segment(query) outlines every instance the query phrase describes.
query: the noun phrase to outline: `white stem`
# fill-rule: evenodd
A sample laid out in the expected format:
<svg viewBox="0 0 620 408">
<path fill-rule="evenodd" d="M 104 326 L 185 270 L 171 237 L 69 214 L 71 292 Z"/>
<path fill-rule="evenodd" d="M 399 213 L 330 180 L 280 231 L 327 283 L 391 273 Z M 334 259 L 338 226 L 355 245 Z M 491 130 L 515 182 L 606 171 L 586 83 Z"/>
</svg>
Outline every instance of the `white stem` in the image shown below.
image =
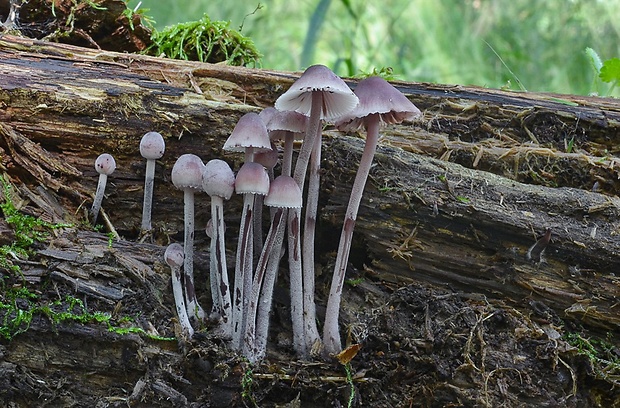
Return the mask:
<svg viewBox="0 0 620 408">
<path fill-rule="evenodd" d="M 152 201 L 154 181 L 155 164 L 155 160 L 151 159 L 147 159 L 146 165 L 145 180 L 144 192 L 143 207 L 142 220 L 141 227 L 142 231 L 147 231 L 151 230 Z"/>
<path fill-rule="evenodd" d="M 321 138 L 320 133 L 316 138 L 315 143 L 310 160 L 310 171 L 304 222 L 302 254 L 303 263 L 303 287 L 304 301 L 303 305 L 304 311 L 305 338 L 307 347 L 310 351 L 316 342 L 320 340 L 320 337 L 316 321 L 315 288 L 315 272 L 314 268 L 315 262 L 315 228 L 317 216 L 320 184 Z"/>
<path fill-rule="evenodd" d="M 286 130 L 284 138 L 284 145 L 282 166 L 282 170 L 281 174 L 283 175 L 290 176 L 292 169 L 292 161 L 294 145 L 294 133 Z"/>
<path fill-rule="evenodd" d="M 272 249 L 268 253 L 264 250 L 262 251 L 268 254 L 267 268 L 261 290 L 256 320 L 256 332 L 255 339 L 257 360 L 262 359 L 266 353 L 266 349 L 270 316 L 272 305 L 274 288 L 278 273 L 280 263 L 285 231 L 287 215 L 288 215 L 288 209 L 282 209 L 281 215 L 278 215 L 279 209 L 274 216 L 274 220 L 279 217 Z"/>
<path fill-rule="evenodd" d="M 95 225 L 97 220 L 98 214 L 100 210 L 105 190 L 107 179 L 107 175 L 100 172 L 99 176 L 98 183 L 96 191 L 95 196 L 91 210 L 93 221 L 93 225 Z"/>
<path fill-rule="evenodd" d="M 290 283 L 291 309 L 291 314 L 293 333 L 293 345 L 295 350 L 301 358 L 308 356 L 305 338 L 305 332 L 303 310 L 303 302 L 304 298 L 303 293 L 302 258 L 301 250 L 300 221 L 301 213 L 300 209 L 290 209 L 288 216 L 288 247 Z"/>
<path fill-rule="evenodd" d="M 242 336 L 245 328 L 246 320 L 247 305 L 252 278 L 252 266 L 253 248 L 252 231 L 253 227 L 252 222 L 252 217 L 254 202 L 254 194 L 246 193 L 244 196 L 244 200 L 240 226 L 239 231 L 239 237 L 236 256 L 235 274 L 233 296 L 232 343 L 232 348 L 238 350 L 242 347 Z"/>
<path fill-rule="evenodd" d="M 248 358 L 250 362 L 256 362 L 259 354 L 256 339 L 256 328 L 258 324 L 256 320 L 259 302 L 271 304 L 271 296 L 260 298 L 261 289 L 264 285 L 269 284 L 273 285 L 274 279 L 267 282 L 266 277 L 268 271 L 269 261 L 276 247 L 279 255 L 279 247 L 277 245 L 279 227 L 282 223 L 284 209 L 278 209 L 274 215 L 274 219 L 272 223 L 259 259 L 252 284 L 248 307 L 247 318 L 243 343 L 243 354 Z M 280 236 L 280 247 L 283 240 Z M 274 292 L 272 288 L 270 295 Z"/>
<path fill-rule="evenodd" d="M 366 121 L 367 131 L 366 142 L 354 183 L 346 212 L 338 250 L 327 306 L 323 336 L 323 340 L 326 352 L 334 354 L 340 352 L 342 348 L 338 327 L 339 312 L 344 281 L 352 240 L 353 231 L 365 184 L 368 177 L 378 140 L 379 118 L 378 113 L 371 116 Z"/>
<path fill-rule="evenodd" d="M 192 337 L 194 333 L 193 327 L 191 325 L 187 314 L 182 285 L 181 278 L 181 272 L 180 267 L 171 267 L 172 283 L 173 294 L 177 313 L 179 319 L 179 323 L 184 332 L 187 334 L 188 338 Z"/>
<path fill-rule="evenodd" d="M 215 276 L 211 275 L 211 279 L 215 279 L 215 285 L 216 295 L 213 295 L 214 303 L 218 301 L 218 311 L 222 320 L 223 335 L 228 339 L 232 334 L 232 307 L 225 249 L 225 230 L 223 214 L 223 198 L 216 196 L 211 197 L 212 203 L 212 218 L 213 238 L 211 242 L 211 256 L 215 261 L 215 269 Z"/>
<path fill-rule="evenodd" d="M 314 91 L 312 94 L 312 105 L 306 134 L 296 162 L 294 173 L 293 177 L 303 192 L 305 177 L 311 152 L 313 150 L 315 138 L 319 136 L 319 130 L 321 126 L 321 118 L 323 99 L 323 93 L 320 91 Z"/>
<path fill-rule="evenodd" d="M 201 321 L 205 318 L 205 312 L 198 303 L 196 295 L 194 283 L 193 264 L 194 228 L 194 192 L 187 187 L 184 191 L 184 222 L 185 226 L 184 237 L 184 262 L 185 284 L 186 306 L 190 319 L 197 319 Z"/>
</svg>

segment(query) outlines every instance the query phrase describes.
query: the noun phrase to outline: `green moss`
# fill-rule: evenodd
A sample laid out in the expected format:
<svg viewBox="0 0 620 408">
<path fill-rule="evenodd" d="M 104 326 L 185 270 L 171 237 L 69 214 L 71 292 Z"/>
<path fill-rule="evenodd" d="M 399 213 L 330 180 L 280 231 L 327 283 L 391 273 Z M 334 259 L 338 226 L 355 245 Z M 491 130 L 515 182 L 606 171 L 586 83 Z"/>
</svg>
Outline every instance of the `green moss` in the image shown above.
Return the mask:
<svg viewBox="0 0 620 408">
<path fill-rule="evenodd" d="M 11 244 L 0 246 L 0 267 L 8 270 L 14 273 L 20 273 L 20 267 L 13 262 L 19 259 L 27 259 L 30 254 L 30 248 L 36 242 L 42 242 L 48 237 L 51 230 L 71 226 L 68 224 L 53 224 L 32 216 L 21 213 L 15 206 L 11 198 L 13 195 L 13 188 L 4 176 L 0 176 L 0 186 L 2 190 L 4 198 L 4 202 L 0 204 L 0 208 L 7 223 L 12 227 L 15 239 Z"/>
<path fill-rule="evenodd" d="M 617 345 L 617 340 L 614 341 L 613 335 L 608 333 L 607 338 L 603 339 L 594 337 L 586 338 L 578 333 L 567 333 L 565 339 L 571 346 L 575 347 L 578 353 L 587 357 L 591 364 L 593 372 L 597 378 L 607 381 L 620 386 L 620 350 Z"/>
<path fill-rule="evenodd" d="M 152 339 L 168 341 L 176 340 L 173 338 L 151 335 L 141 328 L 134 326 L 125 326 L 132 323 L 132 318 L 125 316 L 114 321 L 110 314 L 98 311 L 90 312 L 81 300 L 71 296 L 66 296 L 62 299 L 47 303 L 39 304 L 39 297 L 25 288 L 10 288 L 4 290 L 0 298 L 0 336 L 6 340 L 11 340 L 17 335 L 28 330 L 34 316 L 45 316 L 56 326 L 63 323 L 72 322 L 80 324 L 105 324 L 109 332 L 121 335 L 132 333 L 140 334 Z"/>
<path fill-rule="evenodd" d="M 168 27 L 161 31 L 153 34 L 154 47 L 149 48 L 148 53 L 155 55 L 163 54 L 170 58 L 214 63 L 225 62 L 230 65 L 244 66 L 257 64 L 261 56 L 252 41 L 237 31 L 229 28 L 230 22 L 218 21 L 213 21 L 205 14 L 200 20 L 191 22 L 182 23 Z"/>
</svg>

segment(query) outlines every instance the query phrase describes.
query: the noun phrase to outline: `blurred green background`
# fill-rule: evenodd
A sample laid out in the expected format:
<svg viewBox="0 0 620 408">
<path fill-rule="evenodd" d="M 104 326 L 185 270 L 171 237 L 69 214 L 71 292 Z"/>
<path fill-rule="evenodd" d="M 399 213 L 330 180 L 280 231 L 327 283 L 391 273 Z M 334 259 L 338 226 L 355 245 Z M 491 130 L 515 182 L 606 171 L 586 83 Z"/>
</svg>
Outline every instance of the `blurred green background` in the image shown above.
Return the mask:
<svg viewBox="0 0 620 408">
<path fill-rule="evenodd" d="M 149 9 L 144 13 L 153 18 L 157 29 L 180 22 L 198 20 L 205 12 L 214 20 L 230 20 L 232 29 L 242 27 L 242 33 L 252 39 L 263 56 L 261 68 L 295 71 L 317 63 L 326 65 L 342 76 L 352 76 L 391 66 L 395 79 L 448 84 L 477 85 L 487 87 L 546 92 L 608 95 L 611 87 L 600 80 L 585 49 L 590 46 L 604 60 L 620 56 L 620 0 L 299 0 L 225 1 L 203 0 L 142 0 L 140 8 Z M 135 7 L 140 2 L 131 0 L 128 6 Z M 611 95 L 620 95 L 617 87 Z"/>
</svg>

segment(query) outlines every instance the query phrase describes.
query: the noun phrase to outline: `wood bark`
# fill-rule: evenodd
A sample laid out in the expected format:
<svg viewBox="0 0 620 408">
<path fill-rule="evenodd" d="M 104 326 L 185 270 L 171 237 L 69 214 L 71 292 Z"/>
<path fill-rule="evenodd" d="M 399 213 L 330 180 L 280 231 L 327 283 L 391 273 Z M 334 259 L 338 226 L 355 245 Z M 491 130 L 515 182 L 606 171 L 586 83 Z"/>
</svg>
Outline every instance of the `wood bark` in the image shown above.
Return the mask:
<svg viewBox="0 0 620 408">
<path fill-rule="evenodd" d="M 422 120 L 384 129 L 356 227 L 352 264 L 371 276 L 394 281 L 421 280 L 487 294 L 517 304 L 525 300 L 544 301 L 560 314 L 598 328 L 618 330 L 620 286 L 620 201 L 616 195 L 618 186 L 620 103 L 612 99 L 511 92 L 470 87 L 394 82 L 425 113 Z M 86 49 L 8 36 L 0 37 L 0 169 L 20 188 L 25 210 L 54 222 L 83 222 L 97 182 L 93 161 L 102 152 L 114 154 L 117 164 L 103 205 L 112 226 L 124 237 L 137 237 L 140 221 L 145 161 L 137 154 L 141 135 L 156 129 L 166 137 L 166 155 L 158 161 L 155 188 L 154 223 L 160 236 L 171 236 L 182 230 L 182 194 L 170 183 L 170 171 L 177 156 L 191 151 L 206 160 L 222 157 L 238 169 L 241 157 L 220 150 L 240 115 L 267 107 L 297 78 L 299 74 L 179 61 Z M 318 237 L 337 236 L 363 144 L 361 138 L 326 129 Z M 526 259 L 527 250 L 548 227 L 553 235 L 540 263 Z M 210 211 L 205 195 L 197 206 L 197 229 L 204 229 Z M 320 239 L 321 261 L 328 264 L 336 242 Z M 232 200 L 225 215 L 233 229 L 238 220 L 239 200 Z"/>
</svg>

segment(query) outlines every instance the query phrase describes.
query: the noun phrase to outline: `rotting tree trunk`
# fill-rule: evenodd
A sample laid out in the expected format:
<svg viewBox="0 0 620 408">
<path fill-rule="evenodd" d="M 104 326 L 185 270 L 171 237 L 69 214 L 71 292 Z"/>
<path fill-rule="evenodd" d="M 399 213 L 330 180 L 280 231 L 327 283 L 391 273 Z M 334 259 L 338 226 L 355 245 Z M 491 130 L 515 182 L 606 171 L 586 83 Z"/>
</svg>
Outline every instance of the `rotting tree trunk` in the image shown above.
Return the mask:
<svg viewBox="0 0 620 408">
<path fill-rule="evenodd" d="M 564 318 L 577 321 L 593 330 L 620 330 L 620 201 L 619 197 L 620 103 L 610 99 L 507 92 L 466 87 L 394 82 L 425 113 L 421 122 L 385 128 L 357 221 L 351 261 L 365 275 L 386 281 L 403 282 L 423 281 L 481 294 L 517 305 L 527 301 L 544 303 Z M 103 208 L 111 224 L 122 236 L 136 238 L 139 231 L 145 163 L 137 151 L 141 135 L 153 129 L 163 134 L 167 152 L 157 165 L 153 224 L 161 240 L 182 230 L 182 194 L 171 185 L 169 174 L 178 155 L 191 152 L 206 160 L 223 157 L 238 169 L 242 157 L 223 153 L 221 147 L 241 115 L 267 107 L 297 78 L 297 74 L 178 61 L 91 50 L 6 36 L 0 38 L 0 171 L 8 175 L 27 204 L 21 209 L 55 223 L 85 221 L 84 209 L 89 208 L 98 178 L 92 163 L 101 152 L 114 154 L 118 170 L 110 177 Z M 317 228 L 319 259 L 329 270 L 337 243 L 327 238 L 337 236 L 363 144 L 363 140 L 328 129 L 324 146 L 320 214 Z M 541 263 L 526 259 L 526 251 L 548 227 L 553 235 Z M 203 229 L 210 215 L 205 196 L 197 207 L 197 229 Z M 230 226 L 238 225 L 240 201 L 232 199 L 225 216 Z M 79 286 L 73 277 L 56 276 L 61 280 Z M 101 288 L 82 288 L 82 293 L 98 293 Z M 54 260 L 59 254 L 42 252 Z M 113 293 L 99 296 L 113 300 Z"/>
</svg>

